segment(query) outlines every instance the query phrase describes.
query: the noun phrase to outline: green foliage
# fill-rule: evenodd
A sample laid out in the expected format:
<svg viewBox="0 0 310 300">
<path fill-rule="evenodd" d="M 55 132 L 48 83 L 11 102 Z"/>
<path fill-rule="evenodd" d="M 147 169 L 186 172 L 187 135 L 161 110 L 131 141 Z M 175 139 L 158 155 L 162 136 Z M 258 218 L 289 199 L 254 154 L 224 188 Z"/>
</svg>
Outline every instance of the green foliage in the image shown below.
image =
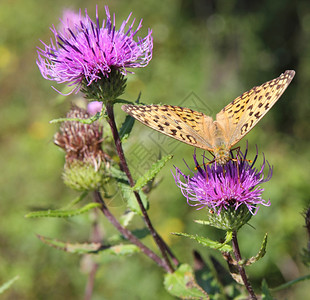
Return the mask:
<svg viewBox="0 0 310 300">
<path fill-rule="evenodd" d="M 50 121 L 51 124 L 60 123 L 68 121 L 74 121 L 79 122 L 85 124 L 91 124 L 96 121 L 103 117 L 104 115 L 104 111 L 100 111 L 102 112 L 98 112 L 94 115 L 89 118 L 85 119 L 77 118 L 62 118 L 54 119 Z"/>
<path fill-rule="evenodd" d="M 135 120 L 134 118 L 128 115 L 127 115 L 124 122 L 123 123 L 120 128 L 119 133 L 119 134 L 121 141 L 125 141 L 129 136 L 132 130 Z M 116 103 L 124 103 L 128 102 L 132 104 L 131 102 L 121 99 L 116 100 L 119 101 Z M 141 96 L 141 92 L 140 92 L 135 103 L 138 104 Z"/>
<path fill-rule="evenodd" d="M 263 240 L 262 245 L 258 253 L 255 257 L 251 257 L 250 259 L 244 260 L 238 263 L 248 266 L 256 262 L 262 258 L 263 258 L 266 253 L 267 239 L 267 233 L 266 233 Z"/>
<path fill-rule="evenodd" d="M 132 190 L 129 186 L 120 182 L 119 181 L 118 185 L 121 191 L 122 195 L 122 197 L 126 200 L 128 208 L 133 212 L 138 213 L 136 214 L 142 215 L 142 213 L 139 205 L 133 191 Z M 146 195 L 141 191 L 139 194 L 141 198 L 143 205 L 146 210 L 148 210 L 149 206 L 149 203 Z"/>
<path fill-rule="evenodd" d="M 266 281 L 265 278 L 262 282 L 262 300 L 273 300 L 274 298 L 272 296 Z"/>
<path fill-rule="evenodd" d="M 0 286 L 0 294 L 2 294 L 5 290 L 9 289 L 12 284 L 17 280 L 19 279 L 19 276 L 15 276 L 15 277 L 8 281 L 4 283 Z"/>
<path fill-rule="evenodd" d="M 150 181 L 155 178 L 155 177 L 159 172 L 173 156 L 171 155 L 167 155 L 156 162 L 152 164 L 151 168 L 142 176 L 137 180 L 135 185 L 136 186 L 132 187 L 132 190 L 136 191 L 140 190 Z"/>
<path fill-rule="evenodd" d="M 119 133 L 120 138 L 122 142 L 128 138 L 131 131 L 135 122 L 135 119 L 132 117 L 128 115 L 127 115 L 124 122 L 121 127 Z"/>
<path fill-rule="evenodd" d="M 94 208 L 96 208 L 100 207 L 100 203 L 89 203 L 80 208 L 68 210 L 50 210 L 31 212 L 25 215 L 26 218 L 37 218 L 39 217 L 66 218 L 83 214 Z"/>
<path fill-rule="evenodd" d="M 84 244 L 79 243 L 75 243 L 63 242 L 55 239 L 44 237 L 40 235 L 38 235 L 38 237 L 41 241 L 47 245 L 58 249 L 69 253 L 78 254 L 85 254 L 96 253 L 101 250 L 102 246 L 102 244 L 98 243 L 82 243 Z"/>
<path fill-rule="evenodd" d="M 76 254 L 94 254 L 99 253 L 110 255 L 121 256 L 125 256 L 140 252 L 140 250 L 137 246 L 129 244 L 121 244 L 110 246 L 104 246 L 100 243 L 75 243 L 63 242 L 58 240 L 45 237 L 38 235 L 39 239 L 44 243 L 50 246 L 69 253 Z"/>
<path fill-rule="evenodd" d="M 106 248 L 103 252 L 103 254 L 107 254 L 117 256 L 129 256 L 140 252 L 140 248 L 137 247 L 137 246 L 130 244 L 120 244 L 118 245 L 113 246 Z"/>
<path fill-rule="evenodd" d="M 301 281 L 306 281 L 310 280 L 310 274 L 304 276 L 302 276 L 291 281 L 285 283 L 275 288 L 271 289 L 272 292 L 281 291 L 279 290 L 287 289 L 298 283 L 303 282 Z"/>
<path fill-rule="evenodd" d="M 209 299 L 207 293 L 201 289 L 199 285 L 196 283 L 192 268 L 186 264 L 181 264 L 178 268 L 174 273 L 167 273 L 165 276 L 164 285 L 167 291 L 171 294 L 175 296 L 179 297 L 183 299 Z"/>
<path fill-rule="evenodd" d="M 231 236 L 229 235 L 228 234 L 224 243 L 220 243 L 216 241 L 214 241 L 205 237 L 200 236 L 196 235 L 192 235 L 184 233 L 172 233 L 179 236 L 189 237 L 188 238 L 196 240 L 199 243 L 203 245 L 212 249 L 220 250 L 221 251 L 230 252 L 232 251 L 232 247 L 229 245 L 226 244 L 231 240 Z"/>
</svg>

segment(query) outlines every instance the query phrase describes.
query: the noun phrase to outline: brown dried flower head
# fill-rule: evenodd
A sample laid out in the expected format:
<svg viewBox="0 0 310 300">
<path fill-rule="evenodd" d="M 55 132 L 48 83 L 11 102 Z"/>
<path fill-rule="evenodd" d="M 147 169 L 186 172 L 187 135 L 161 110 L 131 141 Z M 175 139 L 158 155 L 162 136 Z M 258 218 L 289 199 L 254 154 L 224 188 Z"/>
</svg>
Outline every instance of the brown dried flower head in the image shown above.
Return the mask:
<svg viewBox="0 0 310 300">
<path fill-rule="evenodd" d="M 64 121 L 60 127 L 60 132 L 56 133 L 54 137 L 54 143 L 66 151 L 66 165 L 70 165 L 74 162 L 79 161 L 82 163 L 92 164 L 97 172 L 98 171 L 102 162 L 105 161 L 105 155 L 102 149 L 101 145 L 103 141 L 103 126 L 97 122 L 90 124 L 84 124 L 78 121 Z M 85 110 L 74 105 L 67 115 L 67 118 L 73 118 L 86 119 L 91 117 L 86 110 Z"/>
</svg>

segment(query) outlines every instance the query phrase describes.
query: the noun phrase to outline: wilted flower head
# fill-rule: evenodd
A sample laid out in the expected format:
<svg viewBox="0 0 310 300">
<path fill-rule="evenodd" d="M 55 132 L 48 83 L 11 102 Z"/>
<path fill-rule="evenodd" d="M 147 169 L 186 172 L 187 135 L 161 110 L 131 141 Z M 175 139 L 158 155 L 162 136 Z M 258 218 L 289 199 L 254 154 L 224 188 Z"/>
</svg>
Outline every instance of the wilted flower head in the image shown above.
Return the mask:
<svg viewBox="0 0 310 300">
<path fill-rule="evenodd" d="M 66 161 L 69 165 L 72 161 L 78 160 L 84 162 L 91 162 L 95 169 L 98 169 L 105 156 L 101 146 L 103 139 L 103 126 L 97 122 L 90 124 L 84 124 L 78 121 L 64 121 L 60 127 L 60 132 L 57 132 L 54 137 L 54 143 L 65 150 L 66 154 Z M 85 110 L 74 105 L 71 110 L 67 114 L 66 118 L 85 119 L 90 118 L 90 114 Z"/>
<path fill-rule="evenodd" d="M 88 86 L 92 83 L 100 79 L 109 77 L 112 70 L 117 70 L 125 76 L 129 68 L 135 68 L 144 67 L 148 64 L 152 57 L 153 42 L 150 29 L 144 38 L 137 38 L 137 42 L 133 39 L 142 26 L 142 19 L 135 30 L 134 27 L 135 19 L 125 28 L 129 22 L 131 16 L 131 12 L 117 31 L 115 27 L 115 14 L 112 21 L 108 7 L 105 6 L 106 18 L 100 26 L 97 7 L 96 12 L 96 22 L 92 21 L 85 9 L 85 16 L 68 11 L 65 12 L 60 28 L 58 30 L 53 26 L 51 29 L 55 38 L 54 42 L 51 38 L 50 45 L 43 43 L 45 49 L 39 49 L 37 64 L 44 78 L 61 83 L 65 82 L 74 87 L 72 91 L 78 92 L 83 85 Z"/>
<path fill-rule="evenodd" d="M 98 188 L 102 183 L 105 177 L 105 172 L 110 164 L 108 155 L 104 153 L 101 146 L 103 139 L 103 127 L 97 122 L 90 124 L 84 124 L 78 121 L 66 121 L 61 124 L 60 131 L 54 135 L 54 143 L 66 151 L 66 161 L 63 174 L 63 177 L 65 184 L 77 190 L 88 190 Z M 67 118 L 87 119 L 91 116 L 87 111 L 78 107 L 74 106 L 67 114 Z"/>
<path fill-rule="evenodd" d="M 197 209 L 208 207 L 215 218 L 226 211 L 237 211 L 241 206 L 246 207 L 251 216 L 256 214 L 260 204 L 267 206 L 271 205 L 269 201 L 262 200 L 262 193 L 264 189 L 258 185 L 271 179 L 272 173 L 272 169 L 268 163 L 269 170 L 266 179 L 263 172 L 266 165 L 265 158 L 262 165 L 259 169 L 253 168 L 258 155 L 257 153 L 252 164 L 246 159 L 247 151 L 243 154 L 239 152 L 238 158 L 229 160 L 225 165 L 218 165 L 215 163 L 208 163 L 204 157 L 200 165 L 194 153 L 194 160 L 197 171 L 193 172 L 192 176 L 184 174 L 180 169 L 176 167 L 176 173 L 174 176 L 177 186 L 181 189 L 182 193 L 187 199 L 189 205 L 198 207 Z"/>
</svg>

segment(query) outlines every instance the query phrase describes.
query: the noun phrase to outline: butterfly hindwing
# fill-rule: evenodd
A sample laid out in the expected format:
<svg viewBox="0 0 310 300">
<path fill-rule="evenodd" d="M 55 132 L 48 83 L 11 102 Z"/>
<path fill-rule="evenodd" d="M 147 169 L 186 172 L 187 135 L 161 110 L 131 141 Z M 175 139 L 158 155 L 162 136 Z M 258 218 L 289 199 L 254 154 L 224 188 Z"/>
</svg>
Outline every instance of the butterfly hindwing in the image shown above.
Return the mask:
<svg viewBox="0 0 310 300">
<path fill-rule="evenodd" d="M 228 137 L 228 143 L 232 146 L 238 142 L 243 137 L 256 125 L 278 100 L 288 86 L 295 75 L 295 71 L 289 70 L 276 78 L 265 83 L 260 86 L 254 87 L 237 98 L 221 110 L 217 116 L 217 119 L 228 119 L 229 127 L 224 134 Z"/>
<path fill-rule="evenodd" d="M 207 116 L 202 113 L 194 111 L 188 108 L 184 108 L 176 106 L 165 105 L 159 106 L 161 105 L 123 105 L 122 109 L 137 120 L 150 127 L 173 138 L 193 146 L 207 150 L 213 150 L 213 144 L 212 133 L 209 132 L 212 127 L 213 122 L 212 118 Z"/>
</svg>

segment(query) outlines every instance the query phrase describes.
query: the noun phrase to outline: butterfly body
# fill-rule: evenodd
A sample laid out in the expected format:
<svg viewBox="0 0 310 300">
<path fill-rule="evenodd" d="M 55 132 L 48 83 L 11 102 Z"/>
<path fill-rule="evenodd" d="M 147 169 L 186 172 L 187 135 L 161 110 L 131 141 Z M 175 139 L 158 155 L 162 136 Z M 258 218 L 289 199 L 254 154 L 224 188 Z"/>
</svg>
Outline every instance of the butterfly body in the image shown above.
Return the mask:
<svg viewBox="0 0 310 300">
<path fill-rule="evenodd" d="M 230 160 L 230 149 L 234 145 L 253 128 L 270 109 L 281 96 L 295 75 L 295 71 L 289 70 L 279 76 L 279 77 L 267 82 L 244 93 L 221 110 L 216 116 L 215 121 L 211 117 L 191 109 L 177 106 L 165 105 L 123 105 L 122 109 L 137 120 L 150 127 L 164 134 L 195 147 L 204 149 L 213 153 L 215 162 L 223 165 Z"/>
</svg>

